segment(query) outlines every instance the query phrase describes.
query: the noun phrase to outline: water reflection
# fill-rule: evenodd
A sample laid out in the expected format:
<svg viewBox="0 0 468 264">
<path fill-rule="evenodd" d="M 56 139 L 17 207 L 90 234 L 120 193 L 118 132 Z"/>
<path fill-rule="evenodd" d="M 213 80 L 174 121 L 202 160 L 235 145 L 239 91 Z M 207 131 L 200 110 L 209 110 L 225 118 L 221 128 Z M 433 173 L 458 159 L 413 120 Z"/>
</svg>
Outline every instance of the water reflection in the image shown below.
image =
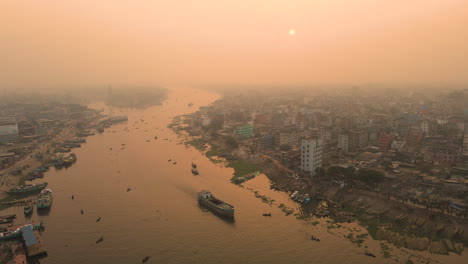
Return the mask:
<svg viewBox="0 0 468 264">
<path fill-rule="evenodd" d="M 215 213 L 205 206 L 201 204 L 198 204 L 198 206 L 204 213 L 213 215 L 213 216 L 218 218 L 220 219 L 224 222 L 230 224 L 234 226 L 235 222 L 235 216 L 230 217 L 222 215 Z"/>
<path fill-rule="evenodd" d="M 49 216 L 52 210 L 52 205 L 51 207 L 39 209 L 35 210 L 37 211 L 37 215 L 40 216 Z"/>
</svg>

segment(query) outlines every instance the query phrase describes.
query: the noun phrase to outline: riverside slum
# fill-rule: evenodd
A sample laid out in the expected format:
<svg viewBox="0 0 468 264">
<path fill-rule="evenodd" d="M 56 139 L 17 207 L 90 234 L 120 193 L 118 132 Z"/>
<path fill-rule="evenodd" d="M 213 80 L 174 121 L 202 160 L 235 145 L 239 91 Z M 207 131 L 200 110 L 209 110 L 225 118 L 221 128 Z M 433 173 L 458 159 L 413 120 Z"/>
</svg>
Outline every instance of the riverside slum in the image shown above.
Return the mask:
<svg viewBox="0 0 468 264">
<path fill-rule="evenodd" d="M 370 234 L 375 238 L 389 241 L 397 245 L 444 254 L 448 252 L 460 253 L 468 244 L 468 117 L 463 106 L 468 100 L 468 90 L 418 93 L 408 97 L 405 90 L 391 94 L 374 91 L 359 91 L 343 89 L 328 93 L 271 91 L 254 93 L 234 91 L 225 93 L 224 97 L 208 107 L 202 107 L 194 114 L 176 119 L 170 126 L 179 134 L 186 132 L 192 139 L 186 143 L 202 150 L 208 158 L 222 157 L 235 171 L 232 183 L 241 183 L 247 179 L 243 175 L 260 171 L 272 181 L 272 189 L 289 192 L 292 199 L 298 202 L 315 217 L 330 217 L 337 221 L 358 221 L 368 228 Z M 352 91 L 353 102 L 347 99 Z"/>
</svg>

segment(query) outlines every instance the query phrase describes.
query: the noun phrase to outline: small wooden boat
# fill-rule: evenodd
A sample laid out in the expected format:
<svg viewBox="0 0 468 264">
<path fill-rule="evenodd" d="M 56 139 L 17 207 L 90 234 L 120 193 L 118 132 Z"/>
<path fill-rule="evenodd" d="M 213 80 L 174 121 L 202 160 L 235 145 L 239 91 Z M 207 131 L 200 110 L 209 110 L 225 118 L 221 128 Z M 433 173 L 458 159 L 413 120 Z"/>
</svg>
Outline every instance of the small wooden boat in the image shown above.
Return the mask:
<svg viewBox="0 0 468 264">
<path fill-rule="evenodd" d="M 127 188 L 127 192 L 129 192 L 131 189 L 132 188 Z"/>
<path fill-rule="evenodd" d="M 377 257 L 375 255 L 371 253 L 366 250 L 365 253 L 365 255 L 375 258 Z"/>
<path fill-rule="evenodd" d="M 12 219 L 16 218 L 16 214 L 11 214 L 13 215 L 8 215 L 0 216 L 0 219 Z"/>
<path fill-rule="evenodd" d="M 266 216 L 271 216 L 271 213 L 264 213 L 261 215 Z"/>
<path fill-rule="evenodd" d="M 103 236 L 101 236 L 96 242 L 96 244 L 103 242 L 104 238 L 103 240 Z"/>
<path fill-rule="evenodd" d="M 176 165 L 177 163 L 178 162 L 173 162 L 173 165 Z"/>
<path fill-rule="evenodd" d="M 13 220 L 13 218 L 8 218 L 10 219 L 0 219 L 0 224 L 4 224 L 11 223 Z"/>
<path fill-rule="evenodd" d="M 195 168 L 196 170 L 197 166 L 195 163 L 193 163 L 191 164 L 192 168 Z"/>
<path fill-rule="evenodd" d="M 173 160 L 169 159 L 168 162 L 171 162 Z"/>
<path fill-rule="evenodd" d="M 82 208 L 81 211 L 80 211 L 82 215 L 84 214 L 84 210 Z"/>
<path fill-rule="evenodd" d="M 311 236 L 311 240 L 320 242 L 320 239 L 319 238 L 315 236 Z"/>
<path fill-rule="evenodd" d="M 143 263 L 147 262 L 150 258 L 151 257 L 147 256 L 146 257 L 142 259 L 142 263 Z"/>
<path fill-rule="evenodd" d="M 30 215 L 33 211 L 33 207 L 32 203 L 30 203 L 24 207 L 24 214 L 26 215 Z"/>
<path fill-rule="evenodd" d="M 101 219 L 101 217 L 98 217 L 96 220 L 96 222 L 99 222 Z"/>
<path fill-rule="evenodd" d="M 199 175 L 199 173 L 197 169 L 196 168 L 192 168 L 191 170 L 192 174 L 197 175 Z"/>
</svg>

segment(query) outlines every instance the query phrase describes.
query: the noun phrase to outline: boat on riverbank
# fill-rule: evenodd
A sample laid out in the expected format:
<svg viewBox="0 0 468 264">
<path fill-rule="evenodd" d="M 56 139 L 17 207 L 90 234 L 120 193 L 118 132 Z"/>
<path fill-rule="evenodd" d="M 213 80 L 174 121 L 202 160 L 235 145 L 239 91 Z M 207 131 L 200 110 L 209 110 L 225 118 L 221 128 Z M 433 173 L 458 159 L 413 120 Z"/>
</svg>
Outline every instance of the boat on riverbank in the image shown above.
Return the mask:
<svg viewBox="0 0 468 264">
<path fill-rule="evenodd" d="M 84 138 L 76 138 L 69 140 L 65 140 L 65 143 L 86 143 L 86 139 Z"/>
<path fill-rule="evenodd" d="M 32 203 L 30 203 L 24 207 L 24 214 L 26 215 L 30 215 L 33 211 L 33 207 Z"/>
<path fill-rule="evenodd" d="M 59 169 L 63 167 L 64 166 L 63 161 L 63 155 L 59 155 L 55 156 L 52 160 L 52 162 L 55 168 Z"/>
<path fill-rule="evenodd" d="M 58 153 L 66 153 L 71 151 L 71 148 L 64 148 L 63 147 L 59 148 L 55 149 L 55 151 L 53 152 Z"/>
<path fill-rule="evenodd" d="M 12 226 L 7 228 L 7 231 L 13 231 L 28 225 L 32 225 L 34 229 L 34 230 L 38 230 L 42 228 L 43 226 L 43 222 L 42 220 L 37 224 L 33 223 L 35 222 L 27 223 L 20 225 Z"/>
<path fill-rule="evenodd" d="M 77 160 L 76 155 L 72 153 L 68 156 L 64 158 L 63 159 L 63 165 L 67 167 L 68 166 L 72 165 Z"/>
<path fill-rule="evenodd" d="M 32 226 L 33 230 L 38 230 L 42 228 L 42 221 L 38 224 L 26 224 L 21 226 L 17 226 L 13 229 L 11 228 L 10 227 L 8 231 L 2 232 L 0 234 L 0 240 L 4 240 L 21 237 L 22 234 L 21 229 L 22 228 L 26 226 Z"/>
<path fill-rule="evenodd" d="M 213 196 L 211 192 L 205 190 L 198 192 L 198 202 L 211 210 L 216 213 L 223 216 L 232 217 L 234 216 L 234 206 L 224 202 L 225 201 L 220 200 Z"/>
<path fill-rule="evenodd" d="M 52 195 L 52 190 L 50 189 L 45 189 L 43 190 L 42 190 L 40 195 L 38 199 L 37 208 L 38 209 L 45 209 L 50 208 L 52 201 L 53 196 Z"/>
<path fill-rule="evenodd" d="M 199 173 L 197 169 L 196 168 L 192 168 L 191 170 L 192 174 L 197 175 L 199 175 Z"/>
<path fill-rule="evenodd" d="M 16 218 L 16 214 L 10 214 L 12 215 L 8 215 L 0 216 L 0 219 L 12 219 Z"/>
<path fill-rule="evenodd" d="M 37 172 L 33 172 L 33 173 L 28 174 L 30 175 L 25 176 L 25 180 L 31 181 L 35 179 L 43 178 L 44 176 L 44 174 L 42 173 Z"/>
<path fill-rule="evenodd" d="M 34 231 L 37 230 L 41 229 L 43 225 L 42 221 L 38 224 L 26 224 L 19 226 L 8 228 L 8 230 L 4 232 L 0 232 L 0 240 L 5 240 L 10 239 L 17 238 L 21 237 L 22 234 L 21 229 L 22 228 L 26 226 L 31 225 Z"/>
<path fill-rule="evenodd" d="M 10 223 L 15 219 L 0 219 L 0 224 L 6 224 Z"/>
<path fill-rule="evenodd" d="M 45 188 L 48 184 L 46 181 L 45 183 L 39 184 L 27 184 L 18 186 L 7 191 L 8 194 L 27 194 L 36 192 L 40 191 Z"/>
</svg>

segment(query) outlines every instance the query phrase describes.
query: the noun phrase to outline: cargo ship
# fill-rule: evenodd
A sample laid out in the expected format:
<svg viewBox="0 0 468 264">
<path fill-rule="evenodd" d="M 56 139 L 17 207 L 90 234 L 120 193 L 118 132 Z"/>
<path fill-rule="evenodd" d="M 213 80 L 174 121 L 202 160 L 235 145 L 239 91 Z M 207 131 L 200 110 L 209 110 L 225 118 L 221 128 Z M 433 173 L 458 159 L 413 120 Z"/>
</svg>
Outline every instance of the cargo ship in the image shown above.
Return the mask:
<svg viewBox="0 0 468 264">
<path fill-rule="evenodd" d="M 50 189 L 45 189 L 43 190 L 42 190 L 40 195 L 38 199 L 37 205 L 37 209 L 45 209 L 50 208 L 52 201 L 52 190 Z"/>
<path fill-rule="evenodd" d="M 204 190 L 198 193 L 198 200 L 200 204 L 208 208 L 214 212 L 220 215 L 229 217 L 233 217 L 234 215 L 234 206 L 233 206 L 218 199 L 213 196 L 211 192 Z"/>
<path fill-rule="evenodd" d="M 6 193 L 10 194 L 27 194 L 36 192 L 40 191 L 45 188 L 48 184 L 46 181 L 45 183 L 39 184 L 31 184 L 21 185 L 11 189 Z"/>
</svg>

